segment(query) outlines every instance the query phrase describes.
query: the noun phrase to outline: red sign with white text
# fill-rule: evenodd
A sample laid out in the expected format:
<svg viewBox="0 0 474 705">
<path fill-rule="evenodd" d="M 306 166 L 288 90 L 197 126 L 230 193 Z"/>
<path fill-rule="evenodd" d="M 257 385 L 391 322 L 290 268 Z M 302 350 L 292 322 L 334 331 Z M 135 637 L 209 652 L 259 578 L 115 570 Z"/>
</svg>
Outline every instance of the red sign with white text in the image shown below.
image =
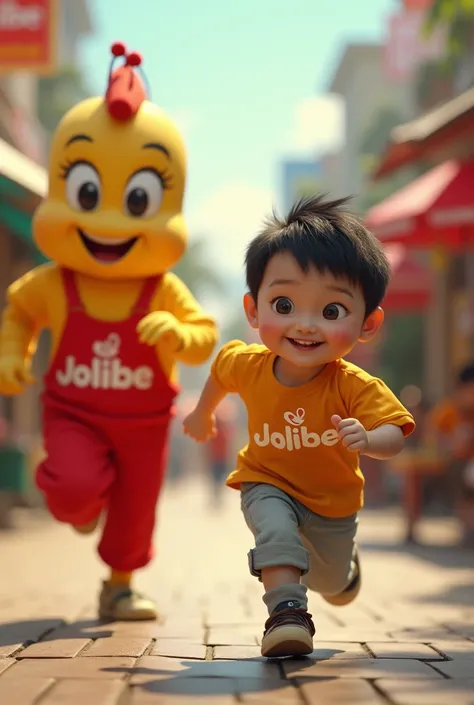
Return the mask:
<svg viewBox="0 0 474 705">
<path fill-rule="evenodd" d="M 56 51 L 56 34 L 57 0 L 0 0 L 0 74 L 12 71 L 25 70 L 37 73 L 48 73 L 53 70 Z"/>
<path fill-rule="evenodd" d="M 412 9 L 408 10 L 401 8 L 391 15 L 388 20 L 387 35 L 385 46 L 385 69 L 387 77 L 394 82 L 407 82 L 411 80 L 419 65 L 427 61 L 439 59 L 444 51 L 446 40 L 446 34 L 444 28 L 437 28 L 429 38 L 425 38 L 423 32 L 426 14 L 423 9 Z"/>
</svg>

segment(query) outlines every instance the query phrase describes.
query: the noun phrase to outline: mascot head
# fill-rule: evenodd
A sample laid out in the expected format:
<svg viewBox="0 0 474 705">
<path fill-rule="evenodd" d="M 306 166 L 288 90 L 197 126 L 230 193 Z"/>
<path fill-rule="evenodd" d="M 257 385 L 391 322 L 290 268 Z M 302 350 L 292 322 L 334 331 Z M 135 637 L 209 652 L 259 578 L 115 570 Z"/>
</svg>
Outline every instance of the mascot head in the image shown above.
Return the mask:
<svg viewBox="0 0 474 705">
<path fill-rule="evenodd" d="M 127 53 L 123 44 L 117 43 L 112 46 L 113 55 L 105 96 L 88 99 L 73 107 L 62 119 L 53 137 L 49 165 L 49 193 L 36 212 L 33 221 L 33 235 L 38 248 L 50 259 L 60 265 L 97 278 L 118 279 L 142 278 L 165 272 L 178 261 L 186 249 L 187 235 L 182 211 L 186 177 L 186 154 L 182 138 L 172 121 L 156 106 L 147 100 L 147 92 L 139 72 L 141 57 L 137 52 Z M 113 70 L 116 59 L 122 59 L 122 65 Z"/>
</svg>

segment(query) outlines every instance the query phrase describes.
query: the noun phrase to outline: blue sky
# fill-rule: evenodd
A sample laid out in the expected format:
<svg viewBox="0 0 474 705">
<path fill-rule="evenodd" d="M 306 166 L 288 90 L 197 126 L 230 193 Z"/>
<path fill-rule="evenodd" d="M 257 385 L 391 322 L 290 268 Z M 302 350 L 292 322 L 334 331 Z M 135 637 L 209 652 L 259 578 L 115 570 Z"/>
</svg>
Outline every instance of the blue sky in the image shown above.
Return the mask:
<svg viewBox="0 0 474 705">
<path fill-rule="evenodd" d="M 339 106 L 324 98 L 315 103 L 314 96 L 324 94 L 345 43 L 383 40 L 387 16 L 397 5 L 396 0 L 340 0 L 336 2 L 325 0 L 190 0 L 113 0 L 89 0 L 96 33 L 82 44 L 81 59 L 92 92 L 102 94 L 107 77 L 110 44 L 117 39 L 143 54 L 145 71 L 152 88 L 152 99 L 172 115 L 183 130 L 188 149 L 190 166 L 185 208 L 192 234 L 205 233 L 213 254 L 221 260 L 226 268 L 235 272 L 241 267 L 241 254 L 263 213 L 278 196 L 279 160 L 297 152 L 311 154 L 337 145 L 341 138 L 342 127 Z"/>
</svg>

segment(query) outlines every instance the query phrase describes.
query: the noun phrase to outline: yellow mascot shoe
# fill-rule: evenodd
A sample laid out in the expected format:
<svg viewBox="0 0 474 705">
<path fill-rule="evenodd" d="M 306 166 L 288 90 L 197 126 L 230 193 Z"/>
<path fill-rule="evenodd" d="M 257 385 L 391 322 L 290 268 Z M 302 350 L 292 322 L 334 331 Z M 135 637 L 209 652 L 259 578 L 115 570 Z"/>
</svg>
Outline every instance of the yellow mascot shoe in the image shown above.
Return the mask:
<svg viewBox="0 0 474 705">
<path fill-rule="evenodd" d="M 112 585 L 104 581 L 99 600 L 99 618 L 120 621 L 135 621 L 156 620 L 158 617 L 158 611 L 156 605 L 151 599 L 147 598 L 129 587 L 122 585 Z"/>
<path fill-rule="evenodd" d="M 78 533 L 84 535 L 90 534 L 94 532 L 98 525 L 100 516 L 90 522 L 84 525 L 78 525 L 80 526 L 74 525 L 72 526 L 73 530 Z"/>
</svg>

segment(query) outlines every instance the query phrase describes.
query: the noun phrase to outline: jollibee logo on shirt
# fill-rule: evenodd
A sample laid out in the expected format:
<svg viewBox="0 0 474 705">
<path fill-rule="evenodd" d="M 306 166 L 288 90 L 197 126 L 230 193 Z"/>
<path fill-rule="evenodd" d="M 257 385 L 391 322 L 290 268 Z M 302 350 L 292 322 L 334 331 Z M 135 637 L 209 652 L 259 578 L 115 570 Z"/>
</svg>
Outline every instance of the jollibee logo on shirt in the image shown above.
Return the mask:
<svg viewBox="0 0 474 705">
<path fill-rule="evenodd" d="M 258 446 L 263 447 L 270 445 L 278 449 L 285 449 L 291 451 L 303 448 L 314 448 L 320 445 L 328 447 L 333 446 L 338 443 L 339 439 L 337 431 L 333 428 L 326 430 L 320 434 L 314 431 L 308 431 L 307 425 L 303 425 L 305 420 L 305 409 L 299 408 L 294 412 L 288 411 L 283 414 L 284 421 L 288 424 L 284 428 L 284 433 L 274 431 L 272 432 L 268 423 L 264 423 L 262 433 L 255 433 L 253 437 L 255 442 Z"/>
<path fill-rule="evenodd" d="M 149 366 L 140 366 L 134 369 L 124 365 L 119 357 L 119 353 L 121 342 L 120 336 L 116 333 L 110 333 L 106 340 L 96 341 L 92 344 L 92 352 L 90 365 L 78 364 L 74 355 L 67 356 L 65 362 L 65 369 L 56 371 L 56 379 L 59 385 L 63 387 L 73 386 L 80 388 L 126 390 L 132 389 L 143 390 L 149 390 L 153 383 L 154 372 Z"/>
</svg>

